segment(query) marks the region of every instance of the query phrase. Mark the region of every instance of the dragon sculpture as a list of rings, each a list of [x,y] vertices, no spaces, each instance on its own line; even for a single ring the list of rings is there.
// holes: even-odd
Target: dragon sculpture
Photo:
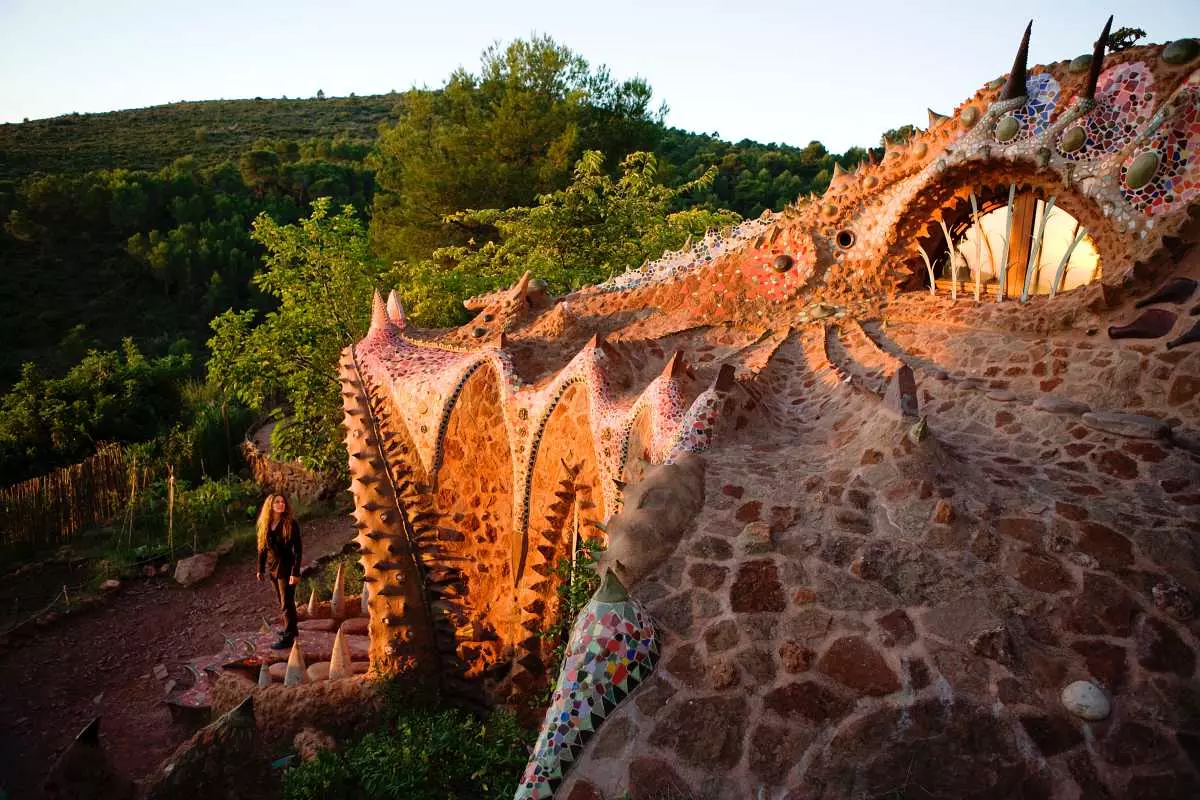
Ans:
[[[1200,45],[1193,39],[1106,53],[1107,25],[1092,54],[1029,69],[1027,29],[1012,68],[946,116],[930,112],[928,129],[848,172],[838,167],[827,190],[607,281],[557,298],[528,274],[510,289],[467,301],[476,318],[457,330],[421,331],[408,326],[399,298],[375,296],[370,333],[343,353],[340,369],[359,543],[369,591],[372,659],[381,666],[417,670],[466,703],[522,705],[551,687],[554,694],[517,797],[950,797],[1194,797],[1200,794],[1200,691],[1196,680],[1200,575],[1200,293]],[[563,642],[544,635],[560,613],[559,589],[591,541],[600,544],[603,585]],[[549,674],[556,649],[566,650],[559,673]]]

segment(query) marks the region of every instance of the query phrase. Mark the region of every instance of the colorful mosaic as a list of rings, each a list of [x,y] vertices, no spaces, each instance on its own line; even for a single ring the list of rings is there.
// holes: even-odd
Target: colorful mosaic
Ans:
[[[605,717],[639,684],[648,677],[654,667],[659,648],[654,624],[636,601],[632,601],[616,576],[610,570],[594,597],[581,612],[573,628],[556,687],[538,739],[515,796],[515,800],[541,800],[552,797],[568,769]]]
[[[1154,102],[1153,75],[1142,61],[1119,65],[1104,71],[1100,77],[1095,98],[1096,106],[1084,119],[1081,125],[1085,135],[1083,146],[1064,151],[1064,143],[1071,128],[1067,128],[1060,140],[1059,153],[1068,161],[1082,161],[1095,159],[1102,154],[1117,152],[1128,144],[1136,133],[1147,121]]]
[[[1050,73],[1044,72],[1029,76],[1026,85],[1026,93],[1027,99],[1023,107],[1010,114],[1019,124],[1018,132],[1010,141],[1018,141],[1041,135],[1049,125],[1056,108],[1060,93],[1060,86]]]
[[[1163,214],[1186,206],[1200,191],[1200,170],[1197,166],[1197,157],[1200,153],[1200,75],[1193,75],[1173,104],[1175,111],[1147,144],[1145,151],[1157,154],[1157,163],[1152,180],[1139,188],[1130,190],[1126,183],[1131,167],[1142,153],[1136,153],[1126,160],[1121,169],[1123,191],[1129,203],[1140,212],[1152,215]]]

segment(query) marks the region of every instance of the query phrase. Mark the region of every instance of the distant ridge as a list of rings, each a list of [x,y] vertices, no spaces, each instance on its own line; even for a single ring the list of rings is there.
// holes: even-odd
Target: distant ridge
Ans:
[[[0,124],[0,180],[17,181],[33,174],[78,173],[101,169],[156,170],[189,153],[204,167],[236,158],[259,138],[301,140],[309,138],[343,136],[352,140],[375,140],[381,121],[395,118],[396,104],[403,101],[404,93],[391,94],[320,99],[263,99],[188,101],[137,109],[87,114],[73,114],[22,123]]]

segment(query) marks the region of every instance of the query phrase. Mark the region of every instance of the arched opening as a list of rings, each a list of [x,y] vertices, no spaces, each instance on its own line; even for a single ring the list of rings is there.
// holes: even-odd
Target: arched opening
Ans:
[[[1073,289],[1099,279],[1102,259],[1090,234],[1078,217],[1060,203],[1061,199],[1039,187],[995,187],[974,197],[956,196],[954,203],[928,224],[925,234],[917,239],[920,264],[911,288],[929,288],[930,270],[939,293],[974,293],[977,281],[982,295],[994,299],[1001,291],[1006,298],[1053,294]]]

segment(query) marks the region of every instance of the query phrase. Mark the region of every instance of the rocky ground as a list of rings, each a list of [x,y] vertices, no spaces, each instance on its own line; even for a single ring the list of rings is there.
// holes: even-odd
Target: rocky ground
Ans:
[[[194,731],[175,722],[163,701],[171,681],[184,686],[193,679],[182,665],[189,657],[222,650],[229,634],[260,629],[265,619],[277,627],[277,606],[270,584],[255,582],[253,556],[223,558],[212,577],[191,589],[180,588],[170,577],[128,583],[104,608],[52,625],[32,639],[12,644],[0,654],[0,719],[0,787],[12,797],[34,797],[47,769],[72,739],[93,717],[101,717],[101,739],[116,769],[130,778],[144,777]],[[348,520],[338,517],[308,521],[304,526],[306,561],[337,551],[354,536]]]

